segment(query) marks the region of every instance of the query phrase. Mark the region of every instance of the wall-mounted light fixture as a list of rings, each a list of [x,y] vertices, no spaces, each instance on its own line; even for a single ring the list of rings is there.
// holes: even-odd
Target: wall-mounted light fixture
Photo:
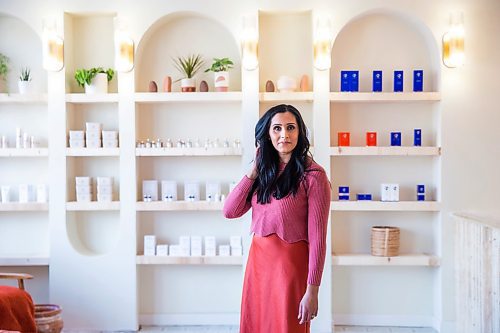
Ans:
[[[332,34],[331,21],[329,17],[323,16],[318,16],[315,23],[313,36],[314,36],[313,44],[314,52],[314,67],[319,70],[326,70],[330,69],[331,65],[331,56],[332,38]]]
[[[243,18],[243,25],[241,37],[241,41],[242,67],[247,70],[254,70],[258,68],[258,38],[257,21],[256,17],[247,16]]]
[[[45,70],[50,71],[60,71],[64,66],[64,42],[62,38],[57,34],[57,28],[55,20],[44,20],[43,23],[42,33],[43,55],[43,66]]]
[[[128,72],[132,70],[134,66],[134,42],[128,34],[128,30],[124,19],[116,17],[114,19],[114,31],[115,53],[115,67],[117,71],[122,72]]]
[[[445,66],[452,68],[463,66],[465,62],[464,41],[465,34],[464,25],[464,19],[463,12],[455,12],[450,15],[450,29],[443,37],[442,42],[443,62]]]

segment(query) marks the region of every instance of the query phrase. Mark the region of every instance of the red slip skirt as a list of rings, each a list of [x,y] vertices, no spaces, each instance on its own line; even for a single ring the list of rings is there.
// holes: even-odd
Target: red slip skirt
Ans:
[[[262,237],[255,235],[253,237],[245,274],[242,299],[240,327],[240,333],[310,333],[309,323],[299,324],[298,315],[300,301],[304,295],[307,286],[308,266],[308,244],[304,241],[293,243],[288,243],[279,238],[275,233],[266,237]]]

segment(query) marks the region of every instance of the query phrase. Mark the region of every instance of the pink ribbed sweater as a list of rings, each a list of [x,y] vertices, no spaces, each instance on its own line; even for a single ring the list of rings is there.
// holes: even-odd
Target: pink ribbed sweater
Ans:
[[[272,197],[269,204],[258,204],[255,192],[250,203],[246,199],[255,181],[245,176],[228,196],[225,202],[223,211],[226,218],[237,218],[243,215],[252,207],[252,220],[251,231],[262,237],[275,233],[284,241],[291,243],[303,240],[309,242],[309,261],[308,284],[315,285],[320,285],[324,265],[326,250],[326,244],[327,224],[330,207],[331,190],[329,181],[323,168],[313,161],[310,167],[306,170],[304,179],[301,183],[295,196],[291,194],[284,198],[278,200]],[[284,168],[284,163],[279,169]]]

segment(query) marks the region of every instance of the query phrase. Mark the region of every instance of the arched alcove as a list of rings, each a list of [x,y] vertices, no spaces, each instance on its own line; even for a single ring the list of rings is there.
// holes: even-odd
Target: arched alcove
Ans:
[[[47,76],[46,72],[43,68],[42,45],[40,36],[27,24],[18,18],[0,13],[0,29],[3,33],[0,39],[0,53],[9,58],[9,69],[6,88],[9,93],[18,93],[18,84],[21,68],[29,68],[31,72],[33,92],[47,92]]]
[[[330,77],[330,86],[332,91],[340,91],[340,71],[345,70],[359,70],[359,91],[372,91],[372,80],[373,70],[383,70],[383,92],[393,92],[393,70],[404,70],[404,91],[412,91],[413,75],[413,70],[418,69],[424,70],[424,91],[439,91],[440,61],[439,51],[434,37],[426,25],[416,18],[409,14],[386,9],[377,9],[359,15],[348,22],[336,37],[332,50],[332,65]]]
[[[204,73],[205,69],[211,66],[213,58],[229,57],[236,65],[230,71],[230,91],[241,91],[241,74],[240,57],[237,43],[232,33],[220,23],[210,18],[191,12],[182,12],[168,15],[155,22],[146,32],[138,44],[135,69],[136,81],[136,91],[141,92],[148,91],[148,85],[150,81],[155,81],[158,85],[158,90],[162,91],[163,86],[162,82],[165,76],[171,76],[174,81],[182,77],[174,65],[172,58],[198,54],[202,55],[205,62],[202,68],[195,77],[198,85],[203,80],[207,81],[210,91],[214,91],[212,72]],[[180,82],[175,82],[172,87],[172,91],[180,91]]]

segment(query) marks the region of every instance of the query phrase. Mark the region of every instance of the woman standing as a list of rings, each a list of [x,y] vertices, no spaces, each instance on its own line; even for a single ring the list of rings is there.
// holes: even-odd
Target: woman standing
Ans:
[[[330,184],[323,168],[314,162],[309,152],[310,144],[306,134],[306,127],[298,110],[292,106],[283,104],[272,107],[261,118],[255,127],[256,157],[253,166],[229,195],[224,205],[224,215],[228,218],[239,218],[252,207],[252,218],[251,231],[254,233],[246,267],[242,299],[240,327],[240,333],[309,333],[310,320],[314,319],[318,310],[318,291],[321,280],[325,258],[327,226],[331,193]]]

